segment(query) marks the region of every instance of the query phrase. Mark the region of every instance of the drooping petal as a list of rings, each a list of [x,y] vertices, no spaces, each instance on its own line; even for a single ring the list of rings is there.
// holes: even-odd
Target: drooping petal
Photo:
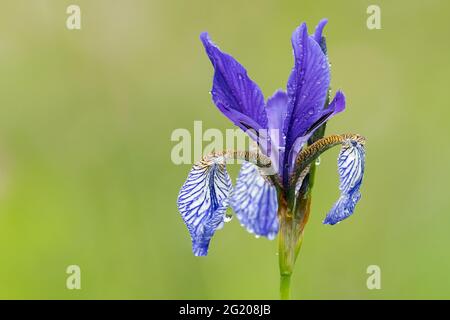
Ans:
[[[184,221],[187,226],[191,236],[193,253],[197,256],[203,256],[207,255],[210,240],[216,230],[222,224],[226,210],[229,204],[229,199],[232,188],[231,180],[227,172],[223,158],[213,158],[200,162],[194,165],[179,193],[178,200],[178,208]]]
[[[246,131],[251,128],[256,131],[267,128],[267,118],[264,106],[264,97],[259,87],[248,77],[246,69],[231,56],[221,51],[209,38],[207,33],[202,33],[200,37],[202,42],[214,68],[213,86],[211,92],[213,101],[222,113],[226,116],[237,126]]]
[[[242,225],[250,232],[260,236],[264,236],[270,239],[274,239],[278,232],[278,219],[277,214],[278,206],[277,193],[275,187],[262,177],[257,167],[249,162],[245,162],[242,166],[231,200],[231,206],[235,212],[237,217]]]
[[[282,173],[282,167],[284,156],[284,152],[285,142],[283,126],[284,126],[284,122],[287,116],[287,96],[285,92],[279,90],[274,93],[272,97],[267,100],[266,106],[266,110],[268,121],[268,125],[270,140],[271,141],[270,156],[272,163],[281,176]]]
[[[306,24],[303,24],[295,30],[292,37],[292,44],[294,51],[295,63],[287,84],[288,105],[287,112],[287,116],[284,127],[286,138],[286,152],[291,149],[298,137],[305,136],[311,127],[322,115],[322,111],[324,107],[330,82],[330,74],[328,61],[320,46],[313,38],[308,35]],[[286,179],[290,167],[288,162],[282,178]]]
[[[349,217],[353,212],[355,207],[361,196],[359,189],[361,185],[364,173],[365,161],[365,150],[363,145],[353,141],[347,141],[342,147],[338,159],[338,168],[340,179],[340,186],[341,194],[338,200],[327,215],[323,223],[333,225]]]

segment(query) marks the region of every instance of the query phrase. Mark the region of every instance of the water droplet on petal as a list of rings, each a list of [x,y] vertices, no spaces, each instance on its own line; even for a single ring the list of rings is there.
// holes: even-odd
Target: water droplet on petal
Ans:
[[[225,215],[224,218],[224,222],[228,223],[229,222],[233,219],[233,216],[231,215]]]
[[[319,166],[321,162],[321,160],[320,156],[316,159],[315,164],[317,166]]]

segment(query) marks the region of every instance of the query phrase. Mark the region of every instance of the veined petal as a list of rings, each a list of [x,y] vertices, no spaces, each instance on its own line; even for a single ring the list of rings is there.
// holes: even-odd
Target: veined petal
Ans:
[[[235,212],[237,217],[242,225],[250,232],[260,236],[264,236],[270,239],[274,239],[278,232],[278,219],[277,214],[278,206],[277,193],[275,187],[261,176],[257,167],[249,162],[245,162],[242,166],[236,185],[231,198],[231,206]]]
[[[303,24],[295,30],[292,37],[292,44],[294,51],[295,63],[287,84],[288,105],[287,112],[288,115],[285,121],[284,129],[286,137],[286,151],[290,150],[298,138],[306,135],[308,131],[322,116],[322,111],[324,107],[330,82],[330,74],[328,61],[319,44],[313,38],[308,35],[306,24]],[[290,168],[289,161],[282,178],[286,179]],[[285,162],[290,160],[285,158]]]
[[[223,221],[226,210],[229,204],[229,199],[232,188],[231,180],[226,170],[223,157],[203,160],[193,166],[186,181],[180,191],[178,198],[178,208],[191,236],[193,253],[197,256],[203,256],[207,255],[210,240],[214,233],[220,226]]]
[[[222,113],[226,116],[237,126],[246,131],[251,128],[256,131],[267,128],[267,118],[264,106],[264,97],[259,87],[248,77],[246,69],[231,56],[221,51],[209,38],[207,33],[202,33],[200,37],[202,42],[215,70],[213,81],[213,86],[211,92],[213,101]]]
[[[365,150],[363,145],[358,143],[355,141],[347,141],[342,147],[338,159],[338,168],[340,179],[340,185],[341,195],[326,217],[323,223],[333,225],[349,217],[353,212],[355,207],[361,196],[359,191],[362,181],[364,172],[365,160]]]

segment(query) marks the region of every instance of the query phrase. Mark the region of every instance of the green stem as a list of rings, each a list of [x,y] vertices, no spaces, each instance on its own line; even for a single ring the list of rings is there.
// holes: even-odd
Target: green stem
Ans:
[[[285,201],[280,201],[279,206],[279,211],[280,223],[278,239],[279,241],[279,257],[280,279],[280,299],[290,299],[290,289],[291,277],[294,269],[295,263],[302,245],[304,224],[306,223],[309,215],[310,202],[310,198],[306,198],[301,200],[297,208],[298,212],[294,213],[289,209]]]
[[[289,300],[290,298],[290,288],[291,278],[291,274],[287,274],[289,275],[281,275],[280,278],[280,298],[283,300]]]
[[[302,245],[303,234],[292,237],[285,238],[280,235],[279,250],[280,279],[280,299],[285,300],[290,299],[290,288],[291,278],[295,263]]]

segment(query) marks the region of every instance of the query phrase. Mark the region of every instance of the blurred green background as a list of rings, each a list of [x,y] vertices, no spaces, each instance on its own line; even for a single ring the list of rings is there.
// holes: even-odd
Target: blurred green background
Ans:
[[[175,166],[170,159],[172,131],[177,128],[192,129],[194,120],[203,120],[203,128],[234,128],[216,109],[209,96],[213,71],[197,36],[206,29],[217,44],[239,60],[268,97],[278,88],[284,88],[293,62],[289,35],[304,20],[311,31],[322,16],[330,19],[326,31],[334,90],[341,87],[347,95],[347,110],[329,123],[327,133],[357,132],[367,136],[367,161],[362,200],[351,218],[333,228],[320,223],[338,196],[337,149],[322,156],[313,196],[312,213],[293,279],[293,297],[303,299],[328,298],[450,298],[450,209],[449,190],[450,170],[449,125],[448,85],[450,45],[448,41],[450,3],[446,1],[376,1],[381,8],[382,30],[368,30],[366,9],[373,1],[236,1],[53,0],[43,1],[9,0],[0,3],[0,298],[50,298],[225,299],[278,298],[277,243],[249,235],[235,219],[215,235],[208,258],[193,257],[189,236],[176,207],[177,194],[191,166]],[[82,31],[66,30],[66,7],[78,3],[82,13]],[[81,266],[82,290],[66,290],[66,267],[72,264]],[[373,264],[381,266],[381,290],[366,289],[366,267]]]

